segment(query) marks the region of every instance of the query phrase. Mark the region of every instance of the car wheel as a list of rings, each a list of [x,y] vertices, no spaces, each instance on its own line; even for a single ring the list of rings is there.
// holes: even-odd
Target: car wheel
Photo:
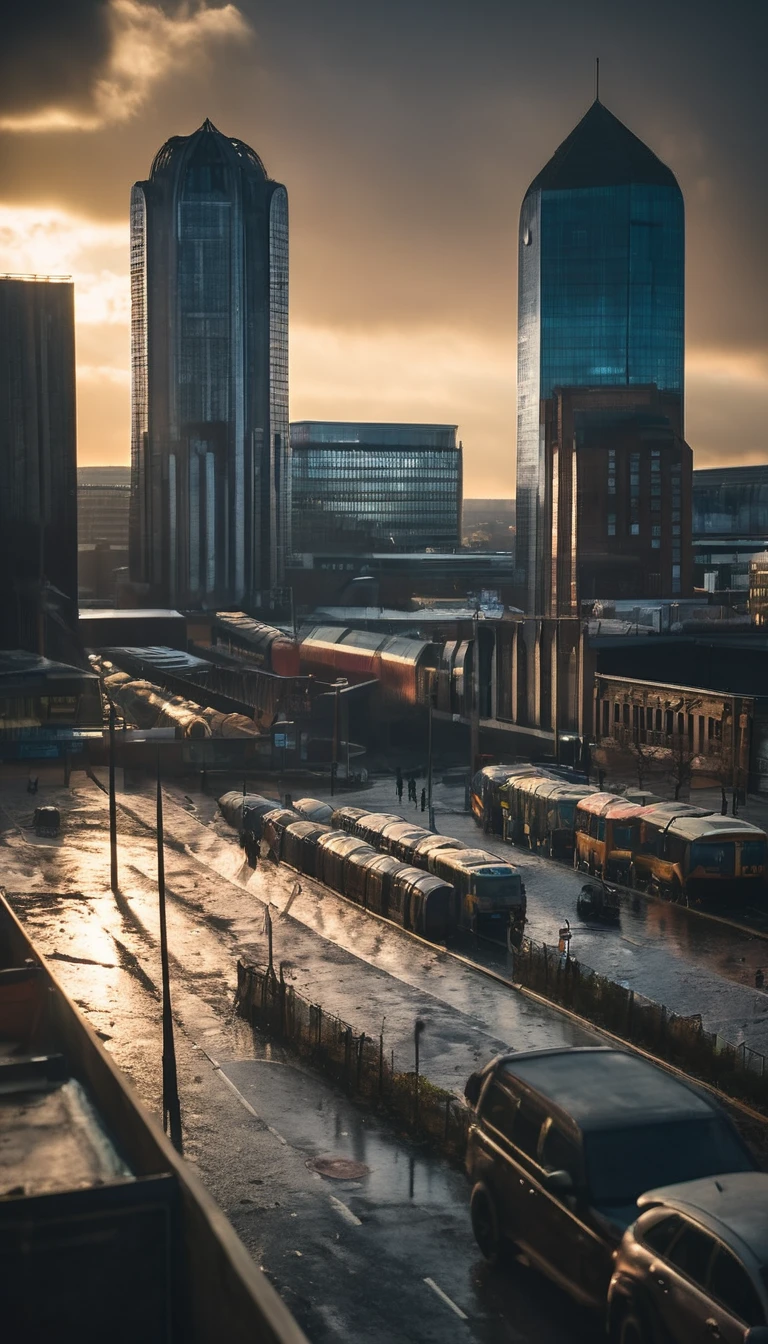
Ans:
[[[473,1232],[478,1246],[485,1259],[492,1265],[498,1264],[501,1256],[501,1238],[496,1210],[493,1201],[486,1188],[478,1183],[473,1189],[470,1202],[470,1214]]]

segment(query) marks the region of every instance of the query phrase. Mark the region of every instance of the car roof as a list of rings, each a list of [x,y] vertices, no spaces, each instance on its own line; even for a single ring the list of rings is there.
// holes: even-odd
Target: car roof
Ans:
[[[749,1171],[708,1177],[659,1188],[643,1194],[637,1201],[642,1210],[659,1205],[688,1213],[730,1244],[738,1241],[762,1264],[768,1264],[768,1173]]]
[[[702,1094],[639,1056],[609,1047],[574,1047],[545,1051],[527,1052],[503,1057],[501,1071],[520,1081],[571,1117],[584,1132],[682,1120],[696,1121],[711,1118],[716,1109]]]

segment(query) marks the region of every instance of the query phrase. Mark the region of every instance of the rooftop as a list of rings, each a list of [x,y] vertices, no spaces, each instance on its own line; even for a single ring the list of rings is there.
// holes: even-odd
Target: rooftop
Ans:
[[[768,1174],[760,1172],[738,1172],[699,1179],[665,1187],[645,1193],[637,1202],[643,1209],[661,1203],[703,1215],[720,1229],[726,1229],[747,1246],[763,1264],[768,1262]],[[726,1233],[725,1240],[731,1241]]]
[[[585,1047],[515,1055],[504,1062],[503,1070],[534,1089],[571,1116],[583,1131],[635,1126],[662,1121],[706,1119],[712,1115],[712,1106],[704,1097],[669,1074],[638,1056],[604,1047]]]
[[[528,191],[543,190],[552,191],[615,185],[644,184],[674,187],[679,190],[674,174],[651,150],[597,99],[533,181]]]

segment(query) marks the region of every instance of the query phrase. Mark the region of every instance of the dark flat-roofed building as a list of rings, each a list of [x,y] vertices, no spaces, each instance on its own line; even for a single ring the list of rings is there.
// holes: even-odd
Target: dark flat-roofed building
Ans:
[[[0,575],[0,647],[36,649],[39,653],[54,651],[71,656],[74,646],[64,630],[75,630],[77,615],[77,513],[74,314],[74,287],[68,277],[0,276]]]
[[[548,586],[544,598],[545,615],[576,615],[586,600],[679,598],[690,594],[692,584],[690,520],[692,454],[681,433],[679,397],[651,387],[559,388],[544,404],[544,453],[546,472],[540,510],[547,542],[541,561]]]
[[[415,550],[452,550],[461,543],[462,451],[454,425],[300,421],[291,425],[293,472],[293,554]]]

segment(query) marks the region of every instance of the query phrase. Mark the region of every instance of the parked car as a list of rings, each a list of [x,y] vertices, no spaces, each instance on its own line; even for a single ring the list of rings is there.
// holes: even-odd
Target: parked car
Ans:
[[[640,1198],[641,1217],[626,1232],[619,1249],[608,1293],[608,1333],[611,1344],[668,1344],[668,1340],[696,1344],[720,1340],[724,1344],[768,1344],[768,1173],[740,1173],[715,1176],[651,1191]]]
[[[515,1246],[579,1302],[603,1313],[613,1268],[613,1255],[628,1225],[638,1217],[638,1197],[660,1185],[726,1172],[753,1172],[757,1165],[727,1115],[703,1093],[637,1055],[603,1046],[503,1054],[469,1079],[464,1093],[474,1110],[469,1127],[466,1166],[472,1184],[471,1219],[478,1246],[490,1261],[496,1260],[506,1244]]]

